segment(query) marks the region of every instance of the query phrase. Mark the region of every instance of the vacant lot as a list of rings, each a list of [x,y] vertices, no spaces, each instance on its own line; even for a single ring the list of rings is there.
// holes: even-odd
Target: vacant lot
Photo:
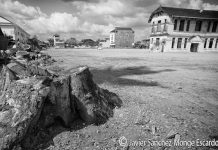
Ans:
[[[99,126],[91,125],[77,128],[73,127],[70,131],[67,129],[60,132],[53,137],[52,144],[48,145],[47,149],[113,149],[120,148],[118,141],[121,136],[125,136],[129,142],[137,140],[145,141],[152,140],[162,141],[171,130],[178,132],[182,141],[208,140],[218,138],[218,53],[150,53],[145,50],[131,49],[124,50],[108,49],[103,50],[89,49],[59,49],[45,51],[58,60],[57,64],[66,70],[70,70],[76,67],[84,65],[89,66],[95,81],[100,87],[105,88],[117,94],[122,100],[124,104],[123,107],[114,110],[114,117],[109,119],[107,123]],[[125,149],[157,149],[161,147],[149,147],[149,144],[143,147],[135,146],[130,146]],[[187,146],[178,147],[162,148],[163,149],[188,149]],[[213,149],[210,147],[191,147],[191,149]],[[155,133],[152,133],[152,129],[156,129]]]

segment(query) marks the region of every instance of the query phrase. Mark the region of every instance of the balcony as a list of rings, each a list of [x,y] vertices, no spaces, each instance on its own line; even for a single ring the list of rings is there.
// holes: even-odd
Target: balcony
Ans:
[[[161,23],[163,24],[158,24],[152,25],[152,28],[151,33],[154,34],[160,34],[167,33],[168,29],[168,24],[166,23]]]

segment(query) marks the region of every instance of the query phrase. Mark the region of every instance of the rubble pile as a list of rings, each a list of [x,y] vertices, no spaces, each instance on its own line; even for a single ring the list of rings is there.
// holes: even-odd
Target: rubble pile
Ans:
[[[17,145],[21,145],[22,148],[30,150],[33,142],[32,138],[39,132],[40,128],[46,128],[53,125],[58,118],[61,119],[65,127],[70,127],[71,123],[77,119],[80,118],[89,123],[96,123],[94,124],[104,123],[108,118],[113,116],[113,108],[122,106],[122,102],[117,95],[99,87],[94,82],[88,67],[80,67],[67,74],[61,75],[45,68],[55,61],[49,56],[40,52],[35,52],[29,49],[14,49],[2,52],[1,50],[3,64],[0,65],[0,144],[0,149],[17,149]]]

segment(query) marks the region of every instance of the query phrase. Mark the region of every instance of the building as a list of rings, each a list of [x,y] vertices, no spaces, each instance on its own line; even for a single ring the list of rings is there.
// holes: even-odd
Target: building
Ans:
[[[110,47],[117,48],[131,48],[133,43],[134,43],[134,30],[133,32],[132,28],[126,28],[120,27],[116,27],[115,29],[110,32]]]
[[[110,38],[105,38],[104,40],[100,40],[99,45],[100,47],[105,48],[110,48]]]
[[[0,17],[0,28],[1,28],[3,33],[8,36],[11,36],[13,39],[14,40],[17,42],[18,41],[22,43],[27,43],[27,41],[30,37],[30,35],[19,26],[16,24],[5,18],[1,16]]]
[[[60,39],[60,35],[56,34],[53,36],[54,42],[54,47],[57,48],[64,48],[65,46],[65,45],[64,41]]]
[[[163,7],[161,6],[153,12],[150,17],[148,22],[151,24],[150,45],[150,49],[162,51],[164,52],[169,51],[173,52],[174,51],[201,52],[208,51],[218,51],[218,31],[217,27],[218,21],[218,11],[207,10],[203,10],[185,9],[181,8]]]

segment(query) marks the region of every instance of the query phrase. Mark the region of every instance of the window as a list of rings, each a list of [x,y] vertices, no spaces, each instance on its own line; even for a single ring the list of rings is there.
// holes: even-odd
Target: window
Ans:
[[[189,31],[190,25],[190,20],[187,21],[186,31]]]
[[[174,30],[178,29],[177,28],[177,20],[175,20],[174,23]]]
[[[187,40],[189,39],[185,38],[184,49],[186,49],[187,44]]]
[[[175,38],[172,38],[172,48],[174,48],[175,40]]]
[[[217,26],[217,22],[215,22],[213,23],[212,32],[216,32]]]
[[[180,22],[179,31],[184,31],[184,26],[185,20],[181,20]]]
[[[213,40],[215,39],[211,38],[209,44],[209,48],[212,48],[213,44]]]
[[[216,39],[215,48],[217,48],[218,42],[218,38]]]
[[[161,20],[158,21],[157,31],[160,32],[161,32]]]
[[[160,44],[160,38],[156,38],[156,46],[159,46]]]
[[[206,48],[207,42],[207,38],[205,39],[204,48]]]
[[[210,20],[208,23],[207,32],[210,32],[211,22]]]
[[[182,38],[178,38],[177,48],[181,48],[182,40]]]
[[[202,21],[196,21],[195,31],[201,31]]]
[[[165,19],[165,23],[167,23],[167,19]]]

